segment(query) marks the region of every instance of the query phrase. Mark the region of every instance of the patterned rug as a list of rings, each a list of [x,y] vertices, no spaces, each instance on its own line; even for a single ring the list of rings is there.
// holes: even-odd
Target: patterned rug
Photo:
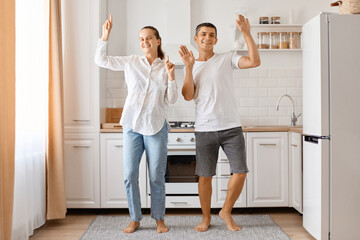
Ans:
[[[166,216],[165,219],[166,224],[169,228],[169,232],[160,234],[156,232],[156,225],[155,220],[146,215],[141,221],[141,226],[133,234],[126,234],[121,231],[128,225],[130,218],[126,216],[97,216],[83,235],[81,240],[116,240],[121,239],[142,240],[146,239],[173,240],[190,240],[197,239],[216,240],[225,239],[230,240],[234,239],[239,240],[288,240],[290,239],[272,219],[267,215],[234,215],[233,217],[236,223],[242,227],[241,231],[234,232],[227,230],[224,222],[217,215],[213,215],[210,228],[207,232],[196,232],[193,227],[200,223],[202,218],[201,216]]]

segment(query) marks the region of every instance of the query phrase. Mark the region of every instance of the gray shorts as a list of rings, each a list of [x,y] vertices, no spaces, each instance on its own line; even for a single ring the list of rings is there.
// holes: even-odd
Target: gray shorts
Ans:
[[[241,127],[233,128],[219,131],[209,132],[195,132],[196,140],[196,175],[201,176],[208,177],[216,175],[216,168],[218,159],[219,151],[219,147],[221,146],[229,160],[231,173],[248,173],[246,158],[245,142],[243,132]]]

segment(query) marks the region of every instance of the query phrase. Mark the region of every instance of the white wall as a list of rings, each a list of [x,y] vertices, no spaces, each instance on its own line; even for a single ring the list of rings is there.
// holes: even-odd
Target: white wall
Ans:
[[[294,99],[296,106],[296,113],[302,112],[302,63],[301,52],[290,53],[286,52],[261,52],[262,66],[249,70],[237,70],[233,73],[236,88],[234,92],[238,101],[235,107],[239,109],[243,125],[249,125],[290,124],[290,116],[292,111],[290,101],[286,98],[282,99],[279,112],[275,111],[276,99],[284,93],[290,94]],[[293,24],[303,24],[318,13],[322,12],[337,11],[337,9],[330,8],[330,1],[321,0],[317,1],[307,0],[300,1],[290,0],[256,0],[245,2],[234,0],[191,0],[191,29],[195,29],[196,25],[202,22],[212,22],[217,26],[219,41],[215,48],[215,52],[222,52],[231,50],[234,40],[234,33],[231,27],[235,22],[236,12],[245,11],[251,23],[257,23],[259,16],[281,16],[281,23],[288,23],[289,9],[292,9]],[[108,11],[114,15],[114,28],[111,35],[109,45],[109,55],[119,55],[142,54],[138,42],[138,32],[144,25],[153,25],[158,29],[165,44],[166,40],[166,7],[167,0],[102,0],[103,4],[108,4]],[[108,107],[122,107],[127,93],[122,72],[107,71],[104,81],[106,93],[101,93]],[[179,89],[179,100],[169,108],[169,120],[195,120],[194,102],[186,102],[181,95],[183,76],[182,70],[176,70],[176,79]],[[301,117],[298,124],[302,124]]]

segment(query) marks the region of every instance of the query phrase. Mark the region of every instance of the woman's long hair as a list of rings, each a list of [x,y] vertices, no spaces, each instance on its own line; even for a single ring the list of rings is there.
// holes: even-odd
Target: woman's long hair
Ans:
[[[160,35],[158,31],[155,27],[151,26],[146,26],[141,29],[141,30],[145,29],[149,29],[153,30],[155,35],[157,39],[160,39],[160,45],[159,45],[157,50],[158,54],[158,57],[162,60],[164,59],[165,55],[161,47],[161,43],[162,43]]]

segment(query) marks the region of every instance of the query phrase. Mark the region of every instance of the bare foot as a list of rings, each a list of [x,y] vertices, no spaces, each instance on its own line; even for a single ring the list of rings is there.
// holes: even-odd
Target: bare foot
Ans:
[[[122,231],[125,233],[132,233],[140,226],[140,222],[137,222],[131,221],[129,225]]]
[[[224,220],[226,224],[228,229],[232,231],[240,231],[242,228],[236,224],[231,215],[232,214],[227,214],[225,213],[221,210],[219,213],[220,218]]]
[[[195,230],[198,232],[203,232],[207,231],[210,225],[211,219],[212,218],[206,218],[204,216],[200,224],[195,227]]]
[[[165,225],[164,220],[159,220],[161,221],[156,221],[157,225],[157,232],[160,233],[164,233],[169,231],[168,227]]]

